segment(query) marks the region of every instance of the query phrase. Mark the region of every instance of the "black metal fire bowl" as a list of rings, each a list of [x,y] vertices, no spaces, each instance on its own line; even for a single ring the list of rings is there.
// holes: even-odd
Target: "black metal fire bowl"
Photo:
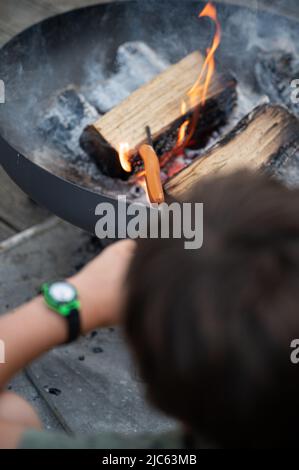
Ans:
[[[117,195],[122,193],[125,187],[113,183],[110,191],[106,181],[102,186],[101,179],[93,179],[92,175],[83,176],[72,169],[68,170],[67,164],[50,154],[39,161],[36,157],[36,151],[43,143],[37,131],[41,114],[48,107],[51,96],[71,83],[79,88],[86,82],[90,62],[98,63],[107,74],[111,73],[117,48],[123,43],[129,41],[143,41],[172,63],[197,48],[206,48],[211,36],[211,26],[208,22],[198,25],[197,14],[202,6],[198,1],[135,1],[107,4],[84,8],[50,18],[26,30],[7,43],[0,51],[0,77],[6,84],[6,103],[0,106],[0,162],[8,174],[31,198],[57,215],[75,225],[94,234],[96,220],[95,209],[98,203],[108,201],[115,204]],[[291,20],[259,11],[253,13],[245,8],[219,4],[218,11],[223,30],[223,39],[218,58],[235,73],[238,79],[254,89],[255,81],[253,70],[255,59],[254,47],[249,50],[248,46],[254,35],[270,39],[281,32],[289,31],[294,41],[299,36],[298,25]]]

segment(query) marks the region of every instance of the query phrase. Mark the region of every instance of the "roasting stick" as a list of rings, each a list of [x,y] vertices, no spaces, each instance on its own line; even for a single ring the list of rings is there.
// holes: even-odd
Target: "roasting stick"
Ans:
[[[148,144],[152,147],[154,148],[154,146],[151,130],[150,126],[146,126],[145,130],[146,130]]]
[[[140,147],[139,152],[142,159],[143,159],[145,171],[145,177],[148,195],[151,203],[160,203],[164,202],[164,194],[161,182],[160,167],[159,160],[156,153],[153,148],[149,144],[144,144]]]
[[[160,169],[160,165],[158,157],[153,147],[153,142],[150,129],[147,125],[146,130],[148,143],[140,146],[139,151],[140,156],[144,163],[145,174],[145,178],[149,199],[151,203],[157,203],[159,204],[164,202],[164,193],[161,180]]]

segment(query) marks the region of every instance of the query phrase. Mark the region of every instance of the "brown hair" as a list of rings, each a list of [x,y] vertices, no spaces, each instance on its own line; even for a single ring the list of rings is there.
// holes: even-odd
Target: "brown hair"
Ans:
[[[126,313],[126,332],[135,354],[151,400],[163,411],[176,418],[221,447],[267,447],[292,445],[296,442],[299,413],[299,370],[290,361],[290,342],[299,335],[299,191],[288,189],[265,175],[242,171],[230,176],[214,178],[201,183],[192,193],[192,202],[204,202],[204,244],[200,250],[185,250],[182,239],[141,241],[129,272],[129,295]]]

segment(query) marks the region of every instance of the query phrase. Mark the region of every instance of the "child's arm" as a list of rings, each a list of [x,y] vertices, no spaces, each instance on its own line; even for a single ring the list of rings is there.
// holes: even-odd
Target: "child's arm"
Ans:
[[[63,318],[48,309],[42,298],[38,297],[15,311],[0,317],[0,339],[4,342],[6,363],[0,365],[0,390],[4,390],[5,386],[14,375],[32,361],[53,347],[63,344],[67,338],[67,324]],[[82,334],[92,329],[118,323],[120,319],[124,297],[124,280],[135,246],[130,240],[115,244],[107,249],[81,272],[70,280],[78,289],[82,307],[81,315]],[[1,402],[0,405],[0,429],[7,424],[1,422]],[[0,432],[0,448],[2,444],[1,440],[4,433]],[[21,428],[15,422],[16,430]],[[11,426],[8,435],[11,435]]]

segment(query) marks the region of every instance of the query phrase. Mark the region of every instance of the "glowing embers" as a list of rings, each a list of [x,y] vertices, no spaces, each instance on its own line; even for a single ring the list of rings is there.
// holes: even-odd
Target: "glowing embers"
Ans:
[[[215,53],[219,45],[221,36],[220,26],[217,17],[216,9],[209,2],[199,16],[211,18],[217,27],[211,45],[203,57],[197,50],[166,70],[149,83],[138,90],[87,129],[81,140],[83,144],[88,140],[88,153],[93,156],[102,172],[112,177],[126,179],[133,184],[145,182],[150,200],[155,203],[161,196],[160,188],[167,180],[191,162],[189,157],[185,158],[186,150],[204,148],[212,134],[225,124],[236,102],[236,81],[228,74],[220,74],[215,71]],[[148,142],[145,127],[150,126],[153,140],[151,153],[154,163],[146,166],[140,150]],[[157,182],[157,158],[159,159],[160,175],[160,182]],[[147,173],[153,171],[152,176]]]

